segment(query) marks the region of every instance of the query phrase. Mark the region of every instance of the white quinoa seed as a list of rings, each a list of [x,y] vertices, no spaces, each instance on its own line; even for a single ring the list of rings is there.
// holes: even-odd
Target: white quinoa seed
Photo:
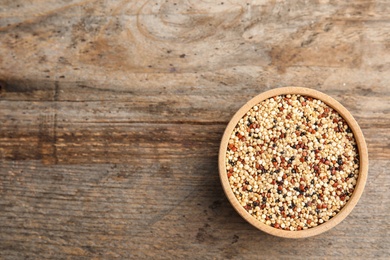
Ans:
[[[356,143],[352,132],[344,119],[334,110],[319,100],[299,95],[274,96],[257,104],[238,122],[228,142],[228,147],[226,155],[226,166],[229,183],[238,201],[249,213],[260,221],[275,228],[293,231],[305,230],[324,223],[337,214],[351,197],[357,181],[359,170],[359,158]]]

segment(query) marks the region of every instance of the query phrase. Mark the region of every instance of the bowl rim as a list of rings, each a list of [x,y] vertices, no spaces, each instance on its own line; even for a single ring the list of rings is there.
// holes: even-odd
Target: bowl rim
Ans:
[[[292,86],[288,87],[277,88],[263,92],[250,100],[239,109],[230,120],[224,132],[220,145],[218,161],[220,180],[225,194],[235,210],[248,222],[255,227],[262,231],[275,236],[286,238],[303,238],[318,235],[333,228],[348,216],[356,205],[362,195],[367,178],[368,172],[368,152],[366,143],[362,132],[357,122],[349,111],[340,103],[331,97],[319,91],[308,88]],[[272,97],[286,94],[294,94],[312,97],[320,100],[338,112],[346,121],[353,133],[357,144],[359,155],[359,174],[355,189],[351,197],[341,210],[333,218],[318,226],[304,230],[296,231],[289,231],[274,228],[263,223],[255,218],[242,207],[231,189],[226,172],[225,158],[229,139],[233,130],[241,118],[255,105],[262,101]]]

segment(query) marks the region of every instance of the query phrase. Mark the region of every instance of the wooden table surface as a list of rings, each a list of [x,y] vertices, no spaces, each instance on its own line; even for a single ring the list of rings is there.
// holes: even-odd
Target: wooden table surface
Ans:
[[[221,259],[297,259],[338,258],[385,259],[390,257],[390,174],[390,1],[383,0],[331,1],[327,0],[307,1],[293,0],[221,1],[39,0],[1,0],[0,8],[0,259],[7,259],[76,259],[149,258]],[[368,145],[370,164],[368,181],[361,200],[351,214],[332,230],[313,238],[294,240],[272,237],[253,228],[234,211],[223,193],[218,176],[217,158],[220,139],[229,119],[247,100],[266,90],[289,85],[313,88],[332,96],[350,110],[362,128]]]

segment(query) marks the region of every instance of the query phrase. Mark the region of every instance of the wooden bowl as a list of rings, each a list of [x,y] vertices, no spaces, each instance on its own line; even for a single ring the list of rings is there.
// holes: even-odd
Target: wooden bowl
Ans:
[[[341,222],[350,213],[357,203],[363,192],[367,177],[368,167],[368,155],[366,143],[362,132],[356,121],[347,109],[338,102],[326,94],[311,89],[299,87],[286,87],[267,91],[253,98],[238,110],[229,123],[222,138],[219,153],[219,170],[221,182],[225,193],[228,199],[235,209],[244,219],[257,228],[269,234],[286,238],[303,238],[317,235],[326,231],[332,228]],[[357,144],[360,161],[359,174],[355,188],[353,193],[349,200],[340,211],[334,217],[320,225],[303,230],[297,231],[288,231],[274,228],[263,223],[256,219],[242,207],[234,194],[230,186],[227,175],[225,161],[228,142],[232,132],[241,118],[255,105],[262,101],[275,96],[288,94],[297,94],[312,97],[322,101],[335,110],[345,119],[353,133]]]

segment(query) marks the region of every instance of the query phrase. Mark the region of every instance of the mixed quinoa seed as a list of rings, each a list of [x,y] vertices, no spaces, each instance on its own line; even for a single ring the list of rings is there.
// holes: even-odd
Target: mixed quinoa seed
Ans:
[[[358,178],[359,166],[358,149],[352,132],[344,119],[334,110],[321,101],[313,98],[299,95],[280,95],[263,101],[251,108],[236,126],[229,140],[226,156],[226,169],[230,186],[239,202],[252,216],[269,226],[279,229],[295,231],[307,229],[321,224],[329,220],[339,212],[350,198],[354,190]]]

